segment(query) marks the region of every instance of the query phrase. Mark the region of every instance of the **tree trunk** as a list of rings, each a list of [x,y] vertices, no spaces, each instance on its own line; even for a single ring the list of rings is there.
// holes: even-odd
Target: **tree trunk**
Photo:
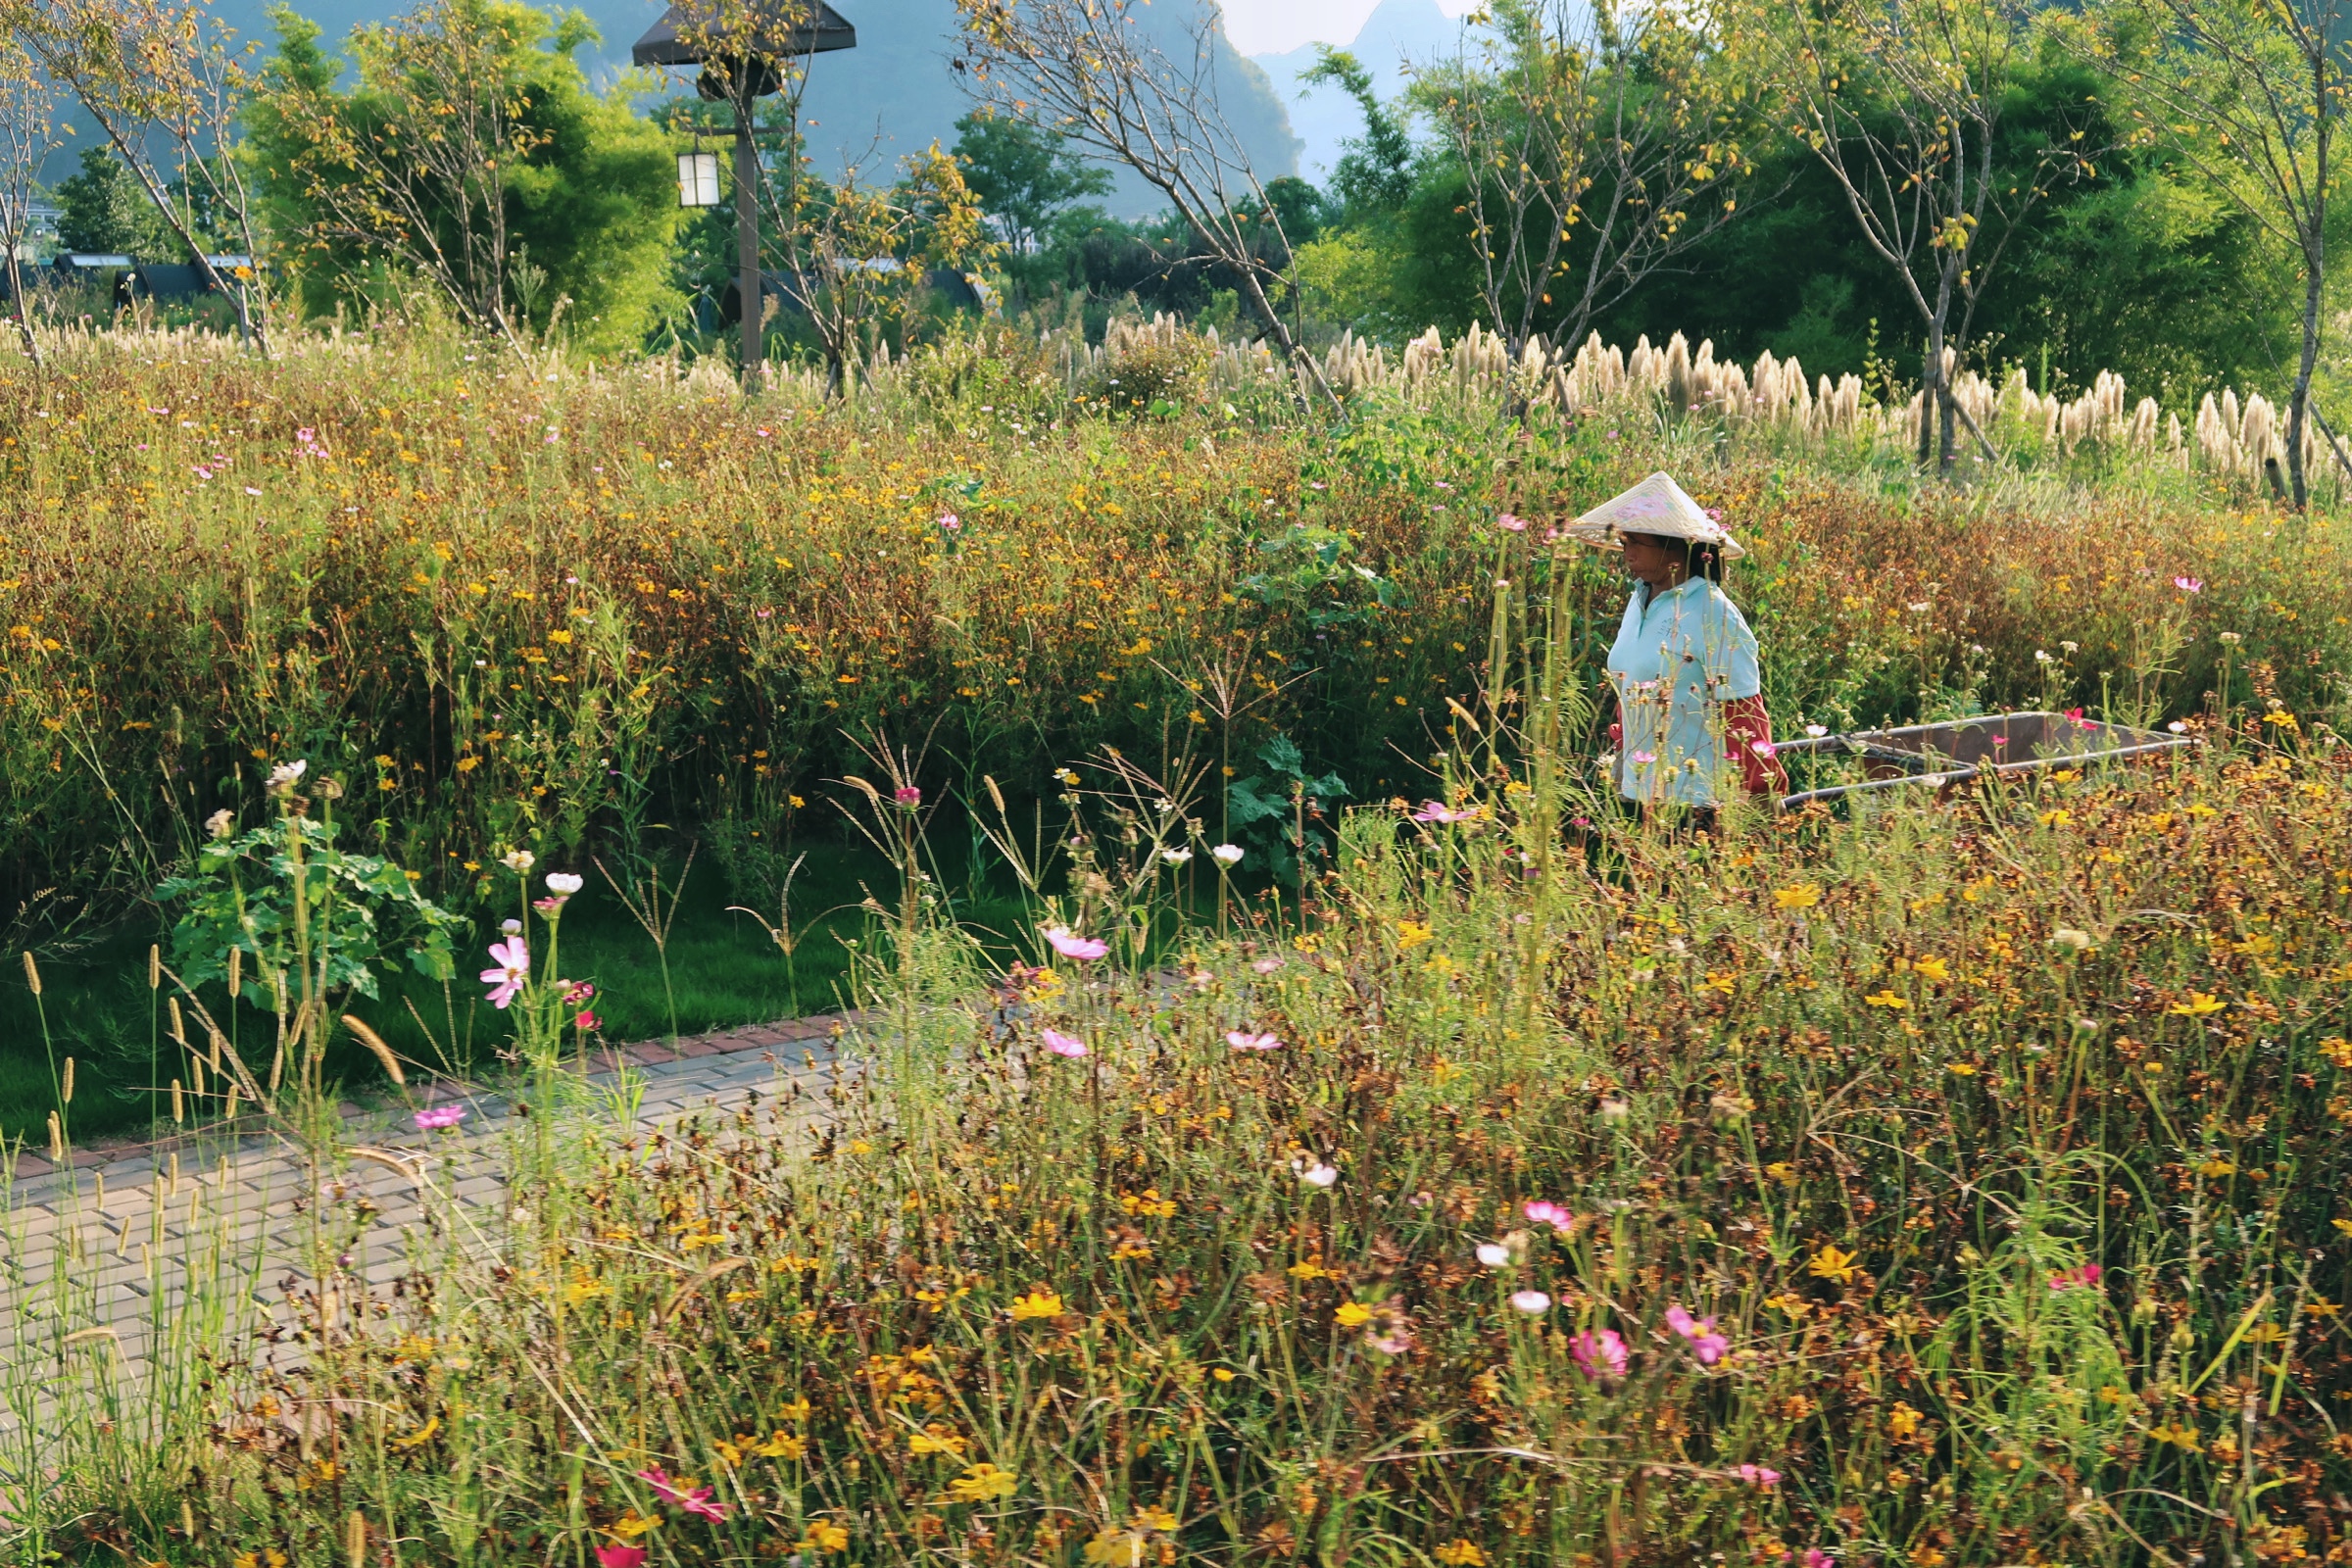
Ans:
[[[2303,512],[2308,504],[2308,480],[2304,461],[2304,432],[2310,414],[2310,392],[2320,347],[2322,298],[2325,279],[2325,241],[2317,235],[2319,214],[2315,212],[2312,237],[2306,244],[2306,295],[2302,318],[2302,347],[2290,404],[2286,437],[2286,461],[2293,510]]]
[[[36,368],[42,366],[42,357],[29,318],[28,306],[25,297],[21,262],[15,239],[8,242],[7,270],[12,303],[24,349],[27,357]]]

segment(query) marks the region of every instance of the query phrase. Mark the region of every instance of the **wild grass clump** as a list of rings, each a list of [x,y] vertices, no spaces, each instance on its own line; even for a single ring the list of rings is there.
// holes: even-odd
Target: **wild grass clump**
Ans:
[[[263,1376],[235,1349],[168,1446],[113,1450],[57,1433],[59,1535],[160,1560],[805,1562],[1899,1563],[2328,1561],[2344,1551],[2347,1242],[2352,769],[2282,713],[2200,726],[2206,749],[2105,772],[2062,768],[1972,796],[1767,820],[1734,811],[1710,841],[1617,817],[1542,724],[1446,755],[1444,811],[1356,810],[1301,905],[1152,946],[1207,840],[1189,791],[1119,758],[1066,776],[1068,824],[1018,853],[1053,957],[996,974],[916,886],[878,931],[864,984],[891,1023],[798,1139],[758,1114],[641,1137],[573,1118],[530,1131],[528,1204],[487,1245],[424,1250],[398,1289],[368,1297],[329,1259],[280,1306],[308,1365]],[[875,786],[871,820],[903,835],[918,805]],[[1560,703],[1574,678],[1540,660],[1533,691]]]

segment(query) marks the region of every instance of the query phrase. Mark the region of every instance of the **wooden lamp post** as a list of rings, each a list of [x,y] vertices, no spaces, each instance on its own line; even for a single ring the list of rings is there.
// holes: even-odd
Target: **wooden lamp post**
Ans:
[[[701,66],[697,91],[707,101],[730,103],[734,112],[734,144],[733,184],[737,224],[742,370],[746,391],[758,388],[764,361],[762,337],[764,300],[759,243],[755,100],[779,90],[784,78],[778,60],[856,47],[855,28],[822,0],[677,0],[632,48],[633,64],[653,67]],[[701,167],[699,154],[692,165],[680,159],[681,202],[694,206],[716,205],[715,171]]]

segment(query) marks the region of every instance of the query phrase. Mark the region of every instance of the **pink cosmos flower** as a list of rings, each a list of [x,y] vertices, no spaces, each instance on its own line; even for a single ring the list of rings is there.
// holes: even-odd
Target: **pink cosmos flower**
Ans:
[[[1575,1216],[1562,1206],[1547,1200],[1529,1200],[1523,1206],[1523,1213],[1528,1220],[1550,1225],[1557,1233],[1568,1234],[1574,1230]]]
[[[597,988],[591,982],[580,982],[559,981],[564,1003],[568,1005],[580,1005],[595,997]]]
[[[2201,592],[2204,585],[2201,580],[2191,576],[2183,575],[2173,578],[2174,585],[2184,592],[2194,594]]]
[[[647,1548],[623,1544],[596,1545],[594,1552],[600,1568],[641,1568],[648,1560],[649,1554]]]
[[[577,1014],[574,1020],[576,1028],[585,1031],[593,1031],[599,1029],[602,1023],[601,1017],[592,1010],[586,1010]]]
[[[1758,740],[1749,743],[1749,749],[1759,758],[1769,760],[1777,757],[1777,746],[1769,741]]]
[[[897,788],[893,793],[893,801],[901,807],[910,810],[920,807],[922,799],[922,793],[919,787],[909,785]]]
[[[1582,1331],[1570,1340],[1570,1354],[1579,1371],[1589,1378],[1619,1378],[1625,1374],[1629,1353],[1625,1342],[1614,1329]]]
[[[1776,1485],[1783,1479],[1782,1472],[1753,1464],[1741,1464],[1736,1467],[1736,1473],[1740,1480],[1759,1487],[1768,1488]]]
[[[1836,1560],[1831,1554],[1816,1546],[1808,1546],[1800,1558],[1801,1568],[1833,1568]]]
[[[1271,975],[1285,966],[1281,957],[1267,956],[1254,960],[1251,965],[1252,971],[1260,975]]]
[[[1657,761],[1656,754],[1643,751],[1636,751],[1631,754],[1631,760],[1638,765],[1646,765]]]
[[[502,1010],[508,1007],[529,979],[530,955],[522,936],[511,934],[505,942],[491,945],[489,956],[497,966],[480,972],[479,980],[492,987],[488,999],[495,1007]]]
[[[1250,1032],[1238,1029],[1227,1032],[1225,1037],[1229,1047],[1236,1051],[1253,1051],[1262,1052],[1280,1048],[1282,1044],[1278,1037],[1269,1032]]]
[[[1702,1320],[1693,1319],[1678,1302],[1667,1307],[1666,1318],[1669,1328],[1690,1342],[1692,1352],[1702,1365],[1713,1365],[1729,1350],[1729,1339],[1715,1332],[1716,1319],[1712,1317]]]
[[[1077,936],[1065,926],[1054,926],[1044,930],[1043,935],[1050,946],[1061,956],[1081,961],[1102,958],[1108,952],[1107,944],[1102,940]]]
[[[2049,1289],[2055,1292],[2078,1288],[2089,1288],[2097,1286],[2103,1274],[2103,1266],[2094,1262],[2083,1264],[2079,1267],[2054,1273],[2049,1278]]]
[[[1427,824],[1447,824],[1474,820],[1479,814],[1478,808],[1472,808],[1458,809],[1447,807],[1445,803],[1433,799],[1425,801],[1421,808],[1410,815],[1412,821]]]
[[[1518,1311],[1532,1316],[1547,1310],[1551,1303],[1551,1298],[1544,1293],[1531,1289],[1514,1293],[1509,1298],[1510,1304]]]
[[[1051,1029],[1046,1029],[1041,1032],[1041,1040],[1047,1050],[1056,1054],[1072,1058],[1086,1057],[1090,1053],[1086,1044],[1072,1036]]]
[[[415,1113],[413,1120],[418,1131],[428,1131],[453,1127],[466,1119],[468,1113],[464,1104],[452,1104],[422,1109]]]
[[[2079,707],[2064,711],[2063,716],[2082,730],[2088,731],[2095,727],[2094,723],[2085,719],[2082,709]]]
[[[714,1491],[708,1487],[687,1488],[673,1481],[659,1466],[638,1472],[638,1478],[648,1483],[659,1496],[687,1513],[714,1521],[723,1521],[727,1512],[727,1506],[716,1502]]]
[[[1497,526],[1509,532],[1524,532],[1528,526],[1528,521],[1508,513],[1503,513],[1497,518]]]
[[[958,531],[960,527],[960,520],[955,513],[945,513],[937,520],[938,526],[945,531],[952,533]]]

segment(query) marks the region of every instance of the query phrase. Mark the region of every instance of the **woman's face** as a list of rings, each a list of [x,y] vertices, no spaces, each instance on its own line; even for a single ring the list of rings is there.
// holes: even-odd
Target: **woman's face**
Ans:
[[[1626,567],[1632,576],[1655,590],[1665,590],[1677,585],[1688,576],[1687,555],[1682,540],[1668,540],[1642,533],[1628,532],[1621,535]]]

